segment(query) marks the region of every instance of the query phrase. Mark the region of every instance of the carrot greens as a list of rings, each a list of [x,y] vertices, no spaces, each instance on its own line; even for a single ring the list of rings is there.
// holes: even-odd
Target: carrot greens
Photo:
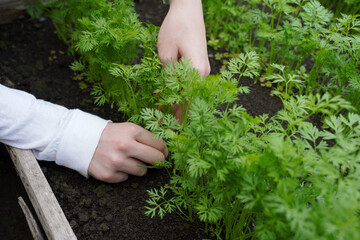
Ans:
[[[360,21],[357,1],[279,0],[203,0],[209,47],[224,52],[215,54],[216,59],[226,58],[222,72],[203,79],[187,58],[162,66],[155,49],[158,27],[139,22],[132,0],[104,0],[67,0],[63,1],[51,1],[43,11],[51,17],[59,35],[69,46],[69,51],[76,59],[71,67],[77,74],[76,80],[92,87],[92,94],[98,106],[109,103],[137,123],[152,131],[155,137],[163,139],[167,142],[170,153],[167,163],[158,163],[169,171],[170,182],[161,188],[148,190],[149,195],[145,215],[163,218],[165,214],[174,212],[190,222],[197,218],[204,222],[210,235],[220,239],[360,239],[360,114],[360,73]],[[240,94],[249,94],[249,88],[241,84],[245,77],[274,88],[272,92],[282,100],[283,108],[271,117],[267,115],[251,116],[245,108],[234,103]],[[184,116],[181,122],[173,116],[173,104],[181,104]],[[32,8],[34,14],[40,12]]]

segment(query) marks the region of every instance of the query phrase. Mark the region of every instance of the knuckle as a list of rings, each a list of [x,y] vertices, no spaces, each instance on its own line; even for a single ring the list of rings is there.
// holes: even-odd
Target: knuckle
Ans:
[[[121,158],[112,157],[109,159],[111,164],[115,169],[122,170],[122,168],[124,164],[124,160]]]
[[[116,144],[119,151],[123,152],[127,152],[129,150],[130,146],[131,145],[129,141],[119,140],[118,140]]]
[[[99,179],[100,180],[104,181],[105,182],[113,182],[114,174],[112,172],[106,171],[107,172],[103,172]]]
[[[99,179],[99,180],[110,183],[123,182],[127,180],[128,180],[129,175],[125,173],[111,172],[105,172],[107,173],[103,173]]]
[[[138,133],[140,131],[140,127],[137,125],[133,123],[128,122],[124,124],[126,124],[127,131],[131,134],[135,134],[134,135]]]

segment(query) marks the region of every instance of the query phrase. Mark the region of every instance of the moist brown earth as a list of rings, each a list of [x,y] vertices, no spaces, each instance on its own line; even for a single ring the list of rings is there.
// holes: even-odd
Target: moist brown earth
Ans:
[[[78,239],[184,239],[188,240],[195,239],[212,238],[204,231],[206,226],[197,220],[190,222],[185,221],[175,214],[168,214],[162,220],[158,218],[151,218],[144,215],[148,189],[156,188],[168,184],[169,177],[165,170],[149,170],[146,176],[140,178],[131,176],[126,182],[117,184],[108,184],[97,181],[91,178],[87,179],[75,172],[52,163],[40,161],[40,165]],[[120,122],[125,120],[122,114],[108,106],[100,107],[96,106],[90,95],[90,86],[81,90],[77,81],[73,80],[74,74],[69,68],[73,58],[67,56],[67,47],[55,34],[53,25],[48,18],[34,19],[24,16],[10,24],[0,25],[0,83],[32,93],[38,98],[62,105],[68,108],[78,108],[116,122]],[[29,231],[17,204],[17,196],[25,194],[12,166],[11,160],[3,147],[0,147],[1,167],[0,190],[0,239],[31,239]],[[239,96],[238,104],[244,106],[250,114],[255,115],[266,113],[273,115],[282,107],[279,99],[270,96],[270,89],[262,87],[251,80],[243,80],[242,84],[250,87],[251,93]],[[136,2],[136,10],[140,15],[140,19],[145,22],[150,22],[159,26],[167,11],[167,6],[160,4],[156,0]],[[219,71],[221,64],[214,59],[215,52],[209,49],[209,54],[213,75]],[[5,209],[14,209],[9,217]],[[15,183],[9,186],[8,182]]]

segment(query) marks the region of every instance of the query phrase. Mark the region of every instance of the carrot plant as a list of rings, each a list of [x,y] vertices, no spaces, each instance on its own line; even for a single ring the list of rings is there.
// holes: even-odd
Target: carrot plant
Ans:
[[[161,64],[155,52],[158,28],[150,24],[145,25],[140,22],[134,8],[134,3],[129,0],[124,1],[90,0],[83,1],[77,0],[67,0],[49,2],[46,10],[52,19],[60,37],[69,44],[71,50],[78,58],[70,67],[75,71],[91,85],[93,89],[92,94],[95,98],[95,102],[100,105],[109,103],[113,106],[117,106],[120,111],[130,116],[139,112],[141,108],[154,105],[153,87],[148,79],[156,78],[160,74]]]
[[[146,213],[153,217],[157,215],[161,217],[168,212],[176,212],[186,219],[192,220],[196,216],[207,224],[207,230],[219,239],[357,239],[360,235],[359,202],[358,151],[360,144],[358,137],[360,133],[360,116],[353,113],[346,115],[333,116],[341,109],[352,109],[351,104],[339,96],[324,95],[288,96],[284,103],[284,109],[270,119],[267,115],[252,117],[241,106],[226,104],[236,99],[237,93],[244,90],[238,83],[236,68],[232,67],[217,77],[210,77],[205,81],[199,81],[199,75],[193,70],[189,70],[188,62],[174,63],[175,67],[170,66],[164,71],[172,80],[158,85],[162,92],[160,96],[165,101],[172,96],[182,96],[192,104],[186,120],[180,124],[171,114],[152,109],[144,109],[138,117],[156,136],[166,139],[170,150],[171,179],[169,184],[158,190],[149,190],[149,199]],[[318,128],[308,121],[313,115],[322,114],[326,119],[322,128]],[[258,69],[252,69],[251,75],[256,77]],[[218,106],[228,106],[220,112]],[[171,198],[167,194],[168,190],[172,191]],[[343,204],[348,201],[353,204]]]
[[[360,1],[358,0],[337,0],[333,1],[325,0],[320,0],[321,3],[328,8],[333,10],[334,11],[336,16],[341,16],[341,14],[359,14],[360,12]]]
[[[167,168],[170,174],[170,182],[159,189],[150,189],[145,214],[162,217],[167,213],[175,212],[185,219],[192,221],[196,216],[205,223],[210,234],[218,239],[360,239],[360,176],[359,155],[360,116],[354,112],[360,105],[356,94],[360,92],[359,73],[359,21],[357,16],[345,15],[334,19],[332,12],[314,0],[292,0],[204,1],[210,45],[216,48],[224,47],[236,57],[229,60],[224,71],[219,74],[202,79],[189,60],[183,59],[179,62],[172,62],[163,68],[155,51],[157,28],[151,25],[144,25],[137,20],[132,1],[86,0],[51,1],[51,8],[47,10],[53,19],[59,34],[70,46],[71,51],[76,52],[78,60],[71,67],[93,85],[93,94],[98,104],[110,103],[129,115],[131,120],[152,131],[156,137],[166,140],[170,152],[168,162],[158,164]],[[239,94],[249,93],[249,89],[241,85],[242,77],[267,80],[277,87],[275,93],[281,97],[284,107],[272,117],[266,115],[252,116],[241,106],[233,104]],[[174,103],[182,105],[189,102],[189,107],[183,106],[183,121],[179,122],[172,113]]]
[[[341,95],[351,102],[359,109],[359,101],[352,96],[358,92],[360,40],[359,42],[360,21],[358,15],[349,15],[345,14],[335,17],[331,10],[324,7],[316,0],[305,1],[293,0],[268,0],[264,1],[254,0],[235,1],[231,0],[221,2],[212,0],[204,1],[209,45],[216,49],[223,48],[232,53],[253,50],[259,54],[263,64],[262,78],[273,78],[274,64],[287,66],[287,74],[296,75],[306,69],[307,76],[298,92],[302,94],[331,92],[335,95]]]

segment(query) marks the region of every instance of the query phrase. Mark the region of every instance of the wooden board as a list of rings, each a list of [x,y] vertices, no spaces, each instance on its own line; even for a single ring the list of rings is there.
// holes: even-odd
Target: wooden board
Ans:
[[[73,240],[77,239],[57,200],[48,183],[38,163],[33,154],[30,150],[23,150],[8,146],[6,146],[9,153],[30,199],[42,226],[49,240]]]
[[[26,0],[0,0],[0,24],[7,23],[11,22],[12,21],[21,15],[26,8],[27,4],[25,1]]]
[[[0,0],[0,24],[9,23],[11,22],[20,16],[20,15],[24,14],[25,9],[33,3],[39,0]],[[46,2],[43,0],[41,0],[41,2]]]

